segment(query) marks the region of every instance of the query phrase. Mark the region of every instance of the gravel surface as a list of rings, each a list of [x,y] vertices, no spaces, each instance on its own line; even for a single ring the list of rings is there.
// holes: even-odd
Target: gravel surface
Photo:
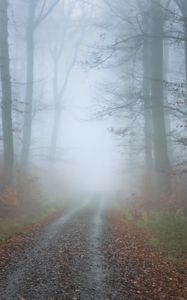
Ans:
[[[163,299],[170,300],[187,300],[186,294],[187,290],[185,273],[159,254],[149,245],[145,232],[135,226],[126,222],[119,209],[112,205],[112,210],[106,209],[105,203],[101,201],[95,204],[85,203],[80,207],[68,213],[35,232],[17,236],[12,240],[5,243],[7,251],[1,251],[0,264],[0,300],[42,300],[46,299],[93,300],[159,300]],[[23,239],[23,243],[16,242],[19,238]]]
[[[105,222],[105,214],[101,203],[91,208],[85,206],[69,213],[52,224],[48,225],[36,238],[33,245],[23,253],[22,257],[15,257],[6,268],[0,271],[0,299],[15,299],[13,300],[22,299],[32,300],[43,299],[69,299],[73,300],[80,299],[84,300],[91,299],[99,300],[102,299],[135,299],[129,295],[125,286],[122,290],[112,288],[111,282],[116,280],[116,270],[110,265],[108,265],[107,260],[104,255],[110,242],[111,236],[109,236],[107,228],[107,222]]]

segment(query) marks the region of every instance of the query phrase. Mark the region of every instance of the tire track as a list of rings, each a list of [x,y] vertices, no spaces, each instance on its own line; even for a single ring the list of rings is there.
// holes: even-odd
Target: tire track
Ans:
[[[106,268],[101,250],[102,228],[104,224],[104,218],[103,214],[104,204],[103,200],[98,206],[94,214],[90,223],[89,234],[88,246],[89,258],[89,269],[85,275],[84,284],[84,288],[81,293],[80,299],[84,300],[95,299],[106,299],[104,284],[105,285]]]
[[[43,280],[38,280],[40,292],[46,291],[47,287],[45,281],[47,282],[46,275],[49,277],[49,270],[48,266],[49,260],[53,261],[53,256],[55,248],[56,239],[59,239],[59,233],[62,234],[63,228],[67,226],[71,221],[71,219],[85,209],[88,204],[88,201],[81,206],[71,211],[57,220],[57,221],[47,226],[38,237],[35,242],[32,249],[28,248],[23,255],[23,257],[18,262],[16,257],[11,263],[6,273],[0,271],[0,299],[5,300],[10,299],[22,299],[21,292],[23,286],[26,286],[29,293],[29,299],[33,299],[32,293],[37,285],[35,280],[38,273]],[[32,283],[32,282],[35,282],[35,288]]]
[[[0,282],[0,300],[88,300],[131,299],[129,298],[120,298],[118,293],[111,287],[110,288],[113,269],[108,264],[105,253],[109,250],[104,246],[111,243],[107,222],[105,220],[107,213],[104,201],[93,204],[88,203],[81,206],[47,227],[36,240],[33,249],[28,249],[20,261],[16,261],[10,265],[8,274],[4,274]]]

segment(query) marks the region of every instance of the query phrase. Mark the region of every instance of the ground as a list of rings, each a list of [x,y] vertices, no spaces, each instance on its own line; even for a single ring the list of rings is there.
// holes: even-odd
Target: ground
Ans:
[[[85,202],[79,207],[65,213],[59,218],[41,226],[21,232],[0,245],[0,299],[25,299],[29,300],[36,299],[66,299],[73,300],[80,299],[84,300],[91,299],[95,300],[116,299],[138,299],[152,299],[183,300],[187,299],[187,274],[184,268],[176,266],[151,248],[147,242],[149,238],[144,231],[133,226],[126,221],[118,209],[106,209],[104,201],[100,201],[93,206]]]

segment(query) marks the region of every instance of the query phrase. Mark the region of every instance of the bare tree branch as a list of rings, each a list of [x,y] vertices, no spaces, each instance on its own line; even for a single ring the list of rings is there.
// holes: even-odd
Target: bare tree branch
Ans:
[[[42,16],[42,13],[44,10],[46,2],[45,0],[44,3],[43,8],[39,16],[35,21],[34,24],[34,28],[36,28],[40,25],[38,24],[41,24],[52,11],[56,6],[59,2],[61,0],[56,0],[47,10],[45,13],[44,12]]]

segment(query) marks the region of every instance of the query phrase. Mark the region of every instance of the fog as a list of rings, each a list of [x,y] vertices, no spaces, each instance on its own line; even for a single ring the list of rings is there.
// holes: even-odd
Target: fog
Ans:
[[[0,0],[0,217],[0,299],[20,299],[24,300],[61,299],[83,300],[128,299],[144,300],[151,299],[187,299],[187,158],[187,0]]]
[[[135,198],[144,198],[159,199],[166,195],[176,193],[173,188],[176,184],[184,199],[185,163],[186,140],[185,135],[185,103],[186,83],[184,62],[186,58],[184,48],[185,43],[182,19],[178,22],[171,16],[183,13],[181,6],[174,1],[119,1],[115,3],[109,0],[95,1],[72,0],[26,1],[10,1],[4,4],[4,18],[9,17],[2,25],[1,39],[6,41],[1,50],[2,72],[2,116],[1,163],[3,167],[2,175],[2,192],[5,186],[13,186],[16,190],[20,178],[32,178],[40,187],[42,198],[55,198],[56,193],[63,200],[70,194],[84,194],[105,193],[125,203]],[[163,35],[158,42],[154,35]],[[158,19],[163,19],[160,28]],[[176,179],[174,173],[183,178]],[[6,75],[6,85],[3,79]]]

